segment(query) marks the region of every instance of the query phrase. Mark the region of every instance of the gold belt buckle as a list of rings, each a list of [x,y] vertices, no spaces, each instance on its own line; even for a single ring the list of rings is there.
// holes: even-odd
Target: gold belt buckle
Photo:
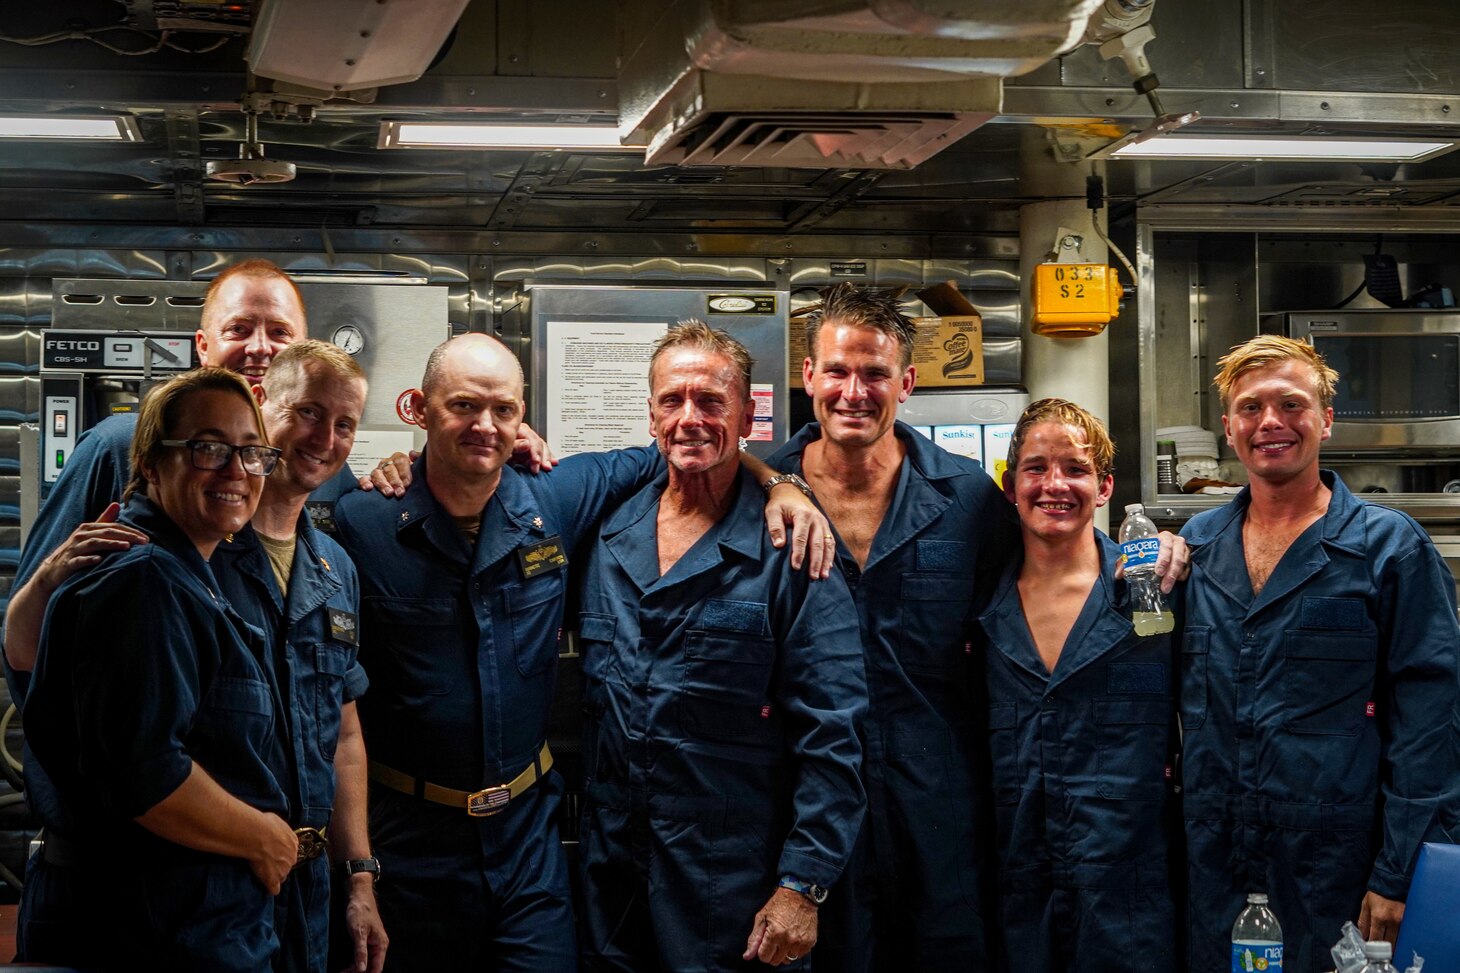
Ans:
[[[498,785],[477,791],[468,795],[467,804],[467,812],[470,816],[479,817],[491,816],[499,812],[508,804],[512,797],[509,787],[505,785]]]
[[[295,867],[318,857],[326,851],[328,846],[328,840],[323,830],[311,827],[301,827],[293,830],[298,841],[298,846]]]

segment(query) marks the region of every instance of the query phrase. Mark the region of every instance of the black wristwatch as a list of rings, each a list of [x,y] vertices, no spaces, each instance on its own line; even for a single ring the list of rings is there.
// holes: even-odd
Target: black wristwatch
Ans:
[[[370,873],[375,883],[379,882],[381,875],[381,866],[377,857],[371,857],[360,859],[349,859],[342,862],[340,867],[344,872],[347,879],[359,873]]]

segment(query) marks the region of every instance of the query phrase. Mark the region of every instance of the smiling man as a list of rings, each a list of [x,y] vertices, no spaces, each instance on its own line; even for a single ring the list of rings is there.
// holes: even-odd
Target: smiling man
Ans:
[[[1320,445],[1330,436],[1337,374],[1308,344],[1262,335],[1232,349],[1217,376],[1227,441],[1249,474],[1249,486],[1226,506],[1195,516],[1182,532],[1193,548],[1191,578],[1185,590],[1181,691],[1184,799],[1189,865],[1189,968],[1196,973],[1226,971],[1230,930],[1249,892],[1265,892],[1284,932],[1286,970],[1308,973],[1329,968],[1328,950],[1345,920],[1356,920],[1365,938],[1395,940],[1420,842],[1453,839],[1457,766],[1457,631],[1454,579],[1421,526],[1402,513],[1355,498],[1335,474],[1319,468]]]
[[[368,382],[353,357],[329,343],[309,339],[291,343],[274,358],[258,392],[271,445],[282,451],[278,466],[267,482],[251,524],[229,535],[215,552],[214,573],[228,601],[267,637],[269,664],[286,713],[294,774],[287,789],[293,811],[290,822],[301,830],[307,850],[275,902],[281,950],[273,965],[277,973],[323,973],[327,970],[330,870],[333,862],[346,902],[346,923],[353,948],[352,969],[379,973],[388,944],[373,896],[380,865],[371,855],[366,816],[366,755],[356,704],[368,682],[358,661],[360,593],[354,564],[337,543],[313,527],[303,507],[310,496],[345,467],[364,408]],[[329,846],[308,840],[315,833],[327,836]]]
[[[1102,973],[1127,967],[1132,957],[1151,970],[1176,970],[1176,914],[1167,851],[1174,826],[1175,798],[1165,777],[1175,748],[1173,643],[1170,634],[1139,637],[1132,628],[1126,585],[1114,577],[1120,548],[1093,526],[1094,515],[1112,496],[1114,446],[1100,421],[1066,399],[1043,399],[1029,406],[1014,427],[1003,493],[1018,511],[1023,542],[979,618],[988,643],[985,660],[993,789],[997,821],[998,905],[1002,947],[996,969],[1021,973]]]
[[[855,616],[845,582],[838,576],[814,583],[769,542],[761,526],[762,491],[742,463],[737,440],[751,429],[750,357],[728,334],[691,319],[674,327],[657,343],[650,365],[649,425],[668,463],[667,472],[606,518],[585,570],[580,620],[585,686],[585,797],[580,841],[584,883],[585,968],[600,973],[725,971],[805,962],[818,937],[818,908],[848,860],[865,810],[856,722],[865,708],[865,679]]]

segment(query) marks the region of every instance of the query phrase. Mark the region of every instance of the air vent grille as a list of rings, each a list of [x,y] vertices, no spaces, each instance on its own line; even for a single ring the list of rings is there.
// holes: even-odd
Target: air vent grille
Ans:
[[[992,115],[983,113],[937,112],[876,112],[820,113],[779,111],[759,113],[710,113],[689,129],[664,131],[646,153],[649,164],[901,169],[912,168],[983,124]]]

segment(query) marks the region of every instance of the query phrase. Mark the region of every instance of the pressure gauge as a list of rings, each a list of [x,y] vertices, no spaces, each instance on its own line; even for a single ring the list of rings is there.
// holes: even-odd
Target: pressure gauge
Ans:
[[[331,339],[334,344],[352,356],[357,355],[364,347],[364,337],[359,328],[353,325],[343,325],[335,330]]]

